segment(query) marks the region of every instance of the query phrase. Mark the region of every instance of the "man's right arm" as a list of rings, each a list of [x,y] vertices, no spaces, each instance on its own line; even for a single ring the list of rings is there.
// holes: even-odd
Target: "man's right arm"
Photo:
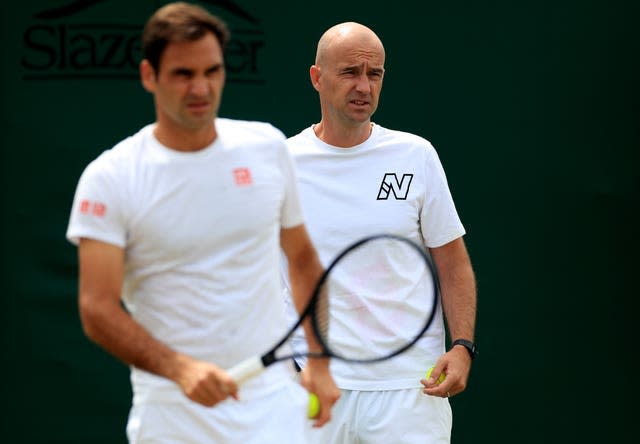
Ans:
[[[82,238],[78,246],[79,264],[79,312],[85,334],[104,349],[125,363],[169,379],[177,383],[188,398],[203,405],[212,406],[230,396],[237,397],[237,386],[227,373],[213,364],[195,360],[170,348],[150,335],[148,331],[133,319],[122,307],[120,300],[124,277],[124,250],[114,245],[90,239]]]

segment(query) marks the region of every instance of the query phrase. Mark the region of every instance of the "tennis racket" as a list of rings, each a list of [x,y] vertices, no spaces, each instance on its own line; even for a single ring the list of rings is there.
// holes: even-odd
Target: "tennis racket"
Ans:
[[[377,234],[360,239],[348,246],[331,261],[318,281],[309,302],[297,321],[273,347],[261,356],[252,357],[227,370],[237,383],[241,383],[257,375],[274,363],[300,357],[327,357],[362,364],[384,361],[404,352],[421,340],[434,319],[438,308],[439,286],[435,267],[423,248],[407,238],[391,234]],[[293,351],[285,345],[307,317],[310,317],[314,333],[321,347],[321,352]]]

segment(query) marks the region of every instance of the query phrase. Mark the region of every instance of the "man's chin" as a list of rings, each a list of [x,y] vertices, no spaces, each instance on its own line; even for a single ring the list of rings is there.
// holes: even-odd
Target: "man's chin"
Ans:
[[[216,117],[216,113],[205,113],[201,114],[194,114],[190,115],[185,124],[188,128],[195,129],[200,129],[210,125]]]

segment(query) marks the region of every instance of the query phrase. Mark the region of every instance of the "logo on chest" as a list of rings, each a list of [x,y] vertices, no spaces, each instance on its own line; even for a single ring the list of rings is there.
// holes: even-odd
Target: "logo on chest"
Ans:
[[[383,178],[380,187],[377,197],[377,200],[387,200],[391,197],[397,200],[406,200],[407,198],[411,183],[413,178],[413,174],[404,173],[399,180],[397,173],[386,173]]]
[[[234,179],[237,186],[247,186],[252,184],[253,180],[249,168],[243,167],[241,168],[237,168],[233,170]]]

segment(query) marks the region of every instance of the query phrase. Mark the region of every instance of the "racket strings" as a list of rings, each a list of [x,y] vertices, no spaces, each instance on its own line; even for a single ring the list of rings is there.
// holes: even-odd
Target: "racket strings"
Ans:
[[[316,321],[317,331],[316,333],[321,337],[321,340],[326,340],[329,336],[330,315],[328,290],[326,286],[323,285],[320,289],[316,302],[314,317]]]
[[[435,308],[435,293],[434,280],[431,276],[432,270],[424,252],[407,240],[384,236],[362,243],[345,254],[331,266],[323,286],[323,293],[327,295],[318,306],[315,314],[321,341],[331,354],[353,361],[377,361],[393,355],[418,339],[428,323]]]

